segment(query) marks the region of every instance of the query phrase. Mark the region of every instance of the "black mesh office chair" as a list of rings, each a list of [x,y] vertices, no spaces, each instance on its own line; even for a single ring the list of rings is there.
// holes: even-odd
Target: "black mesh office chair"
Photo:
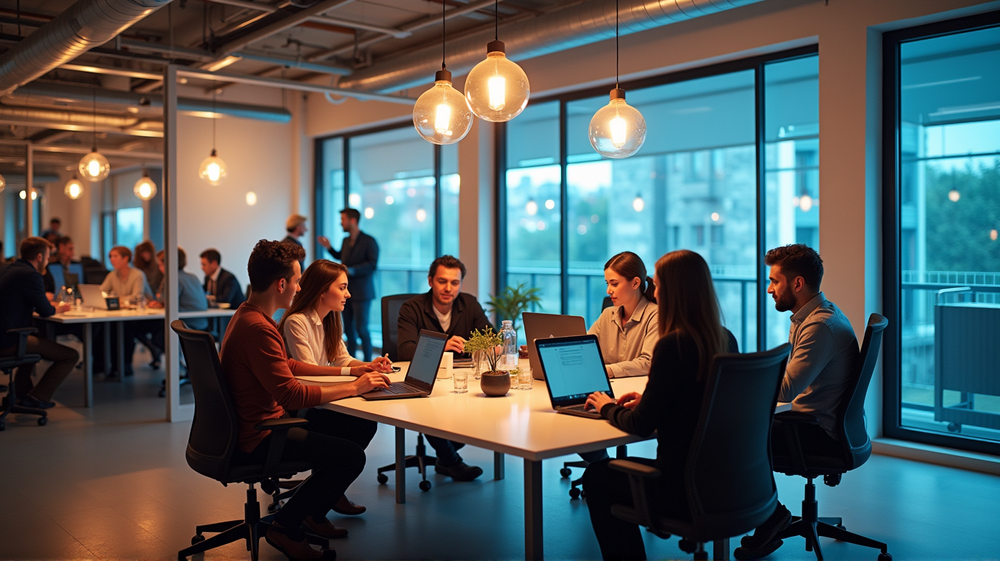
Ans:
[[[385,296],[381,299],[382,327],[382,351],[393,361],[397,360],[398,352],[398,321],[400,310],[404,303],[419,294],[401,294],[397,295]],[[423,435],[418,432],[415,454],[405,457],[405,468],[417,467],[421,475],[421,481],[418,487],[423,491],[428,491],[432,486],[426,477],[427,469],[435,465],[436,457],[426,455],[426,447]],[[377,479],[380,484],[385,484],[389,481],[386,472],[395,471],[395,463],[377,468]]]
[[[37,425],[43,426],[47,424],[47,412],[43,409],[20,406],[16,404],[17,397],[16,393],[15,372],[19,367],[32,365],[38,363],[42,358],[37,354],[26,354],[27,336],[38,331],[34,328],[8,329],[7,334],[17,334],[19,338],[15,356],[0,358],[0,370],[9,376],[8,394],[3,401],[2,412],[0,412],[0,431],[5,430],[6,417],[11,414],[23,414],[38,415]]]
[[[888,323],[885,317],[872,313],[869,318],[853,379],[838,410],[836,429],[842,447],[837,454],[830,455],[804,454],[798,436],[797,425],[818,425],[816,418],[805,413],[791,411],[779,414],[774,417],[790,428],[788,442],[788,456],[774,456],[774,470],[789,475],[798,475],[806,478],[801,517],[794,517],[792,524],[777,537],[801,536],[805,538],[806,551],[815,551],[818,561],[823,559],[818,537],[822,536],[880,550],[879,561],[892,561],[886,544],[846,531],[840,518],[819,518],[813,479],[823,476],[825,485],[834,486],[840,483],[843,474],[864,464],[871,455],[871,443],[866,427],[864,412],[864,402],[880,349],[883,332]]]
[[[771,422],[790,347],[786,344],[769,351],[744,354],[719,354],[713,360],[706,384],[700,416],[691,442],[685,473],[690,519],[674,519],[661,514],[654,489],[661,472],[653,467],[625,460],[613,460],[610,467],[629,474],[634,506],[612,505],[612,513],[622,520],[644,526],[661,537],[682,536],[681,548],[695,555],[695,559],[707,559],[704,543],[716,541],[715,558],[728,559],[727,539],[750,531],[765,521],[777,507],[777,492],[771,469],[770,444]]]
[[[259,430],[271,430],[274,437],[269,448],[265,464],[242,464],[234,460],[239,434],[239,422],[212,336],[205,332],[187,329],[179,319],[171,323],[171,328],[179,337],[181,346],[188,359],[188,367],[195,400],[195,412],[186,453],[187,464],[194,470],[227,486],[231,483],[244,483],[248,485],[243,519],[196,526],[196,535],[191,539],[192,546],[178,552],[178,560],[239,540],[244,539],[254,561],[258,559],[259,537],[265,533],[272,517],[261,518],[255,485],[259,483],[266,492],[273,492],[273,481],[280,476],[286,478],[311,468],[307,462],[280,462],[288,429],[309,424],[305,419],[291,418],[272,419],[258,424],[255,428]],[[207,539],[203,536],[205,532],[218,533]],[[323,540],[313,543],[324,544],[328,543]]]

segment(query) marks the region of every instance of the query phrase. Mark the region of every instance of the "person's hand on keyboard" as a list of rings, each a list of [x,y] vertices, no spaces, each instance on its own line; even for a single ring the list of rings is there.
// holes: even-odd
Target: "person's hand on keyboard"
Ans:
[[[352,383],[355,387],[355,395],[371,392],[370,391],[383,389],[389,386],[390,380],[385,374],[377,372],[366,372],[360,376]]]
[[[629,409],[634,409],[639,403],[641,399],[641,394],[634,392],[630,392],[618,397],[617,404]]]
[[[613,399],[603,392],[595,392],[588,396],[586,403],[587,409],[591,409],[600,412],[603,406],[609,403],[614,403]]]

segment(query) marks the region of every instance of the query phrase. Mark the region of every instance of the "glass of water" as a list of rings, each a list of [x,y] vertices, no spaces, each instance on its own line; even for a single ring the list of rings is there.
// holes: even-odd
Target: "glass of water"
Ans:
[[[532,371],[530,367],[523,365],[519,367],[518,378],[518,389],[523,390],[533,390],[533,382]]]
[[[464,368],[458,368],[453,370],[453,375],[452,375],[455,393],[467,393],[468,389],[468,378],[470,369]]]

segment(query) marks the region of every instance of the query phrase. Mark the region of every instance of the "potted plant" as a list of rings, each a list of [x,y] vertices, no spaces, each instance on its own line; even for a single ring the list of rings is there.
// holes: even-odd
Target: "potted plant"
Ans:
[[[510,375],[506,372],[497,370],[501,357],[497,350],[502,343],[500,334],[494,332],[492,328],[487,327],[484,331],[474,330],[464,346],[464,351],[470,353],[476,358],[476,368],[482,368],[481,388],[486,395],[492,397],[497,397],[506,395],[510,388]]]
[[[528,288],[524,283],[520,283],[515,287],[508,286],[497,295],[491,296],[487,304],[491,312],[497,315],[499,320],[506,319],[512,320],[515,332],[519,329],[519,320],[522,313],[529,310],[532,305],[540,305],[541,300],[538,294],[541,288],[535,287]]]

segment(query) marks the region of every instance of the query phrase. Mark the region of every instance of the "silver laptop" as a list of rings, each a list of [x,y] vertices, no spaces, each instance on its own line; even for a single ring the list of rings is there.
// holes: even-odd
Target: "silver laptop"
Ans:
[[[582,335],[547,339],[536,339],[539,362],[546,378],[546,385],[552,406],[557,412],[591,418],[600,418],[600,411],[585,408],[585,403],[588,396],[595,392],[603,392],[614,400],[614,394],[605,370],[605,366],[596,335]]]
[[[79,284],[79,293],[83,301],[83,305],[101,310],[109,310],[107,302],[101,289],[101,285],[95,284]]]
[[[545,380],[543,370],[538,361],[534,340],[586,334],[587,330],[584,318],[580,316],[574,316],[525,312],[522,314],[528,350],[528,356],[534,379]]]
[[[373,391],[360,395],[367,400],[393,399],[428,396],[432,392],[437,373],[449,335],[421,329],[414,356],[411,361],[404,381],[390,384],[388,388]]]

